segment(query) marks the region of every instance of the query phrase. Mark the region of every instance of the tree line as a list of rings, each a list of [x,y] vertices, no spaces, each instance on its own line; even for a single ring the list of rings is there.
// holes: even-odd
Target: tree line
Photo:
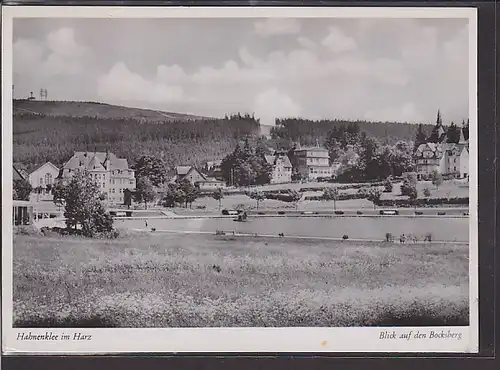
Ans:
[[[354,121],[338,119],[333,119],[313,120],[301,118],[281,118],[276,120],[276,126],[271,129],[271,138],[278,140],[287,140],[305,145],[313,145],[318,141],[323,142],[327,137],[331,130],[343,127],[351,127],[356,126],[368,135],[378,139],[384,144],[393,144],[401,140],[410,141],[414,139],[416,130],[416,125],[408,123],[384,122],[374,122],[358,120]],[[431,131],[432,125],[422,125],[425,129]]]
[[[255,136],[259,134],[259,121],[249,115],[232,116],[225,119],[184,120],[174,121],[151,121],[141,122],[134,119],[116,119],[84,117],[50,116],[28,113],[15,113],[14,118],[13,146],[14,144],[13,159],[18,168],[30,170],[48,161],[60,167],[77,151],[104,151],[108,149],[120,157],[127,158],[132,165],[135,159],[144,154],[152,155],[163,159],[168,167],[183,164],[201,165],[204,161],[220,159],[232,151],[237,141],[246,136]]]

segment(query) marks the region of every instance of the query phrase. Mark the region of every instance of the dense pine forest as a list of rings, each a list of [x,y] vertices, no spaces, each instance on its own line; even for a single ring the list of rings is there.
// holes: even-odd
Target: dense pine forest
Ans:
[[[43,114],[25,113],[16,113],[14,117],[13,134],[14,143],[13,162],[20,168],[29,171],[48,161],[59,167],[70,158],[75,151],[104,151],[108,149],[120,157],[127,158],[131,164],[142,155],[153,155],[162,158],[167,166],[186,164],[194,164],[201,165],[203,161],[219,159],[231,153],[239,139],[248,136],[257,136],[259,131],[259,121],[243,116],[230,117],[224,119],[187,120],[166,122],[160,121],[141,122],[135,119],[119,118],[113,119],[90,117],[47,116]]]
[[[170,120],[162,116],[147,117],[140,109],[112,106],[100,103],[17,101],[15,105],[13,124],[14,144],[13,160],[16,167],[30,171],[48,161],[60,167],[77,151],[104,151],[108,149],[120,157],[127,158],[132,166],[141,155],[151,155],[162,159],[168,167],[183,164],[201,165],[207,161],[221,159],[233,151],[237,143],[246,137],[257,138],[260,133],[259,119],[247,114],[238,114],[216,118],[196,117],[187,115],[177,114],[178,119],[172,119],[176,115],[171,113]],[[271,139],[267,141],[267,145],[276,149],[289,146],[295,141],[304,145],[323,144],[333,128],[355,123],[339,120],[312,121],[298,118],[277,120],[277,126],[271,130]],[[381,143],[392,144],[399,140],[414,140],[417,126],[409,124],[389,123],[355,122],[361,131],[378,139]],[[430,132],[432,127],[430,125],[423,130]],[[75,116],[70,116],[72,110]]]
[[[415,140],[417,125],[405,123],[385,122],[352,121],[342,120],[322,120],[316,121],[300,118],[285,118],[276,120],[276,126],[271,129],[271,137],[276,140],[288,140],[299,143],[303,145],[314,145],[316,142],[323,143],[332,129],[339,128],[343,126],[355,125],[369,136],[376,138],[383,144],[393,144],[400,140],[409,141]],[[425,132],[431,132],[433,125],[422,125]]]

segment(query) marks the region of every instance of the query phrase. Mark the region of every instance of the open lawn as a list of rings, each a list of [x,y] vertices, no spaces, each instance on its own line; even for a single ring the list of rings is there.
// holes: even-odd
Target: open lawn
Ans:
[[[417,184],[418,198],[425,198],[424,189],[428,188],[431,193],[429,198],[442,198],[465,197],[469,197],[469,188],[464,180],[450,180],[442,182],[444,183],[438,187],[434,186],[431,181],[419,181]],[[381,199],[393,199],[401,197],[401,192],[400,188],[402,183],[394,184],[392,193],[383,193]]]
[[[139,327],[322,326],[423,325],[468,325],[468,246],[459,244],[403,245],[398,244],[276,239],[206,235],[182,235],[143,233],[133,233],[114,240],[94,240],[75,237],[27,235],[15,235],[13,248],[14,310],[14,326],[19,327],[103,327]]]

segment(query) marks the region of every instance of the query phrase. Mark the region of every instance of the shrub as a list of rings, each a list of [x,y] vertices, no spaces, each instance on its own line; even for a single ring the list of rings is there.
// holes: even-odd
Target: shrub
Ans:
[[[384,184],[384,192],[389,193],[391,193],[393,190],[393,185],[390,179],[387,179]]]
[[[43,232],[42,232],[33,226],[31,225],[20,225],[22,226],[17,226],[13,228],[14,234],[22,235],[26,235],[37,236],[43,234]]]
[[[342,238],[344,240],[346,240],[350,237],[346,234],[344,234]]]
[[[408,207],[417,206],[424,207],[442,205],[469,205],[469,197],[454,197],[452,198],[424,198],[414,200],[406,199],[382,199],[376,202],[377,206],[390,207]]]
[[[429,188],[425,188],[423,191],[424,196],[426,197],[430,197],[431,195],[431,190]]]
[[[432,241],[432,237],[433,237],[432,233],[426,233],[425,236],[424,241],[432,242],[430,241]]]

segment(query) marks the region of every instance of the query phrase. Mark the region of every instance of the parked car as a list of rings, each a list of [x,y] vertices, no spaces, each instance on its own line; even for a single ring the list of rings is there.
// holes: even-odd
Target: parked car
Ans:
[[[380,215],[399,215],[399,211],[397,210],[380,210]]]
[[[344,213],[345,212],[341,210],[336,210],[334,213],[339,215],[343,215]]]
[[[223,209],[222,211],[222,215],[237,215],[241,212],[236,210],[231,210]]]

